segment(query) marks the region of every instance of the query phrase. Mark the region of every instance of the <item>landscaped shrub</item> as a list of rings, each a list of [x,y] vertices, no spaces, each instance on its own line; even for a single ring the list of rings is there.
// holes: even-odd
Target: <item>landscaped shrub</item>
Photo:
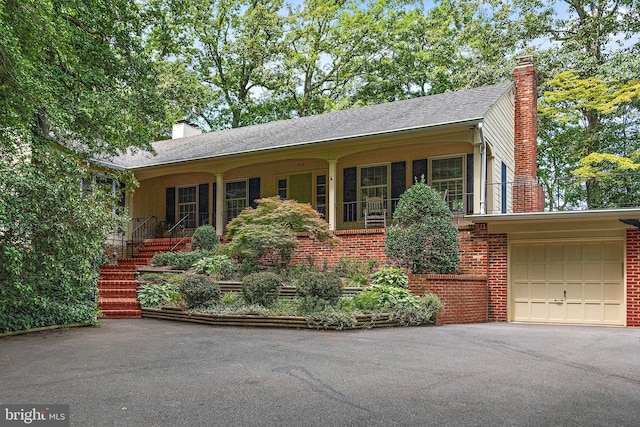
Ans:
[[[416,304],[417,297],[411,294],[408,290],[394,286],[384,285],[372,285],[372,286],[355,295],[352,300],[355,307],[364,311],[389,309],[401,304]]]
[[[442,310],[443,305],[439,298],[433,294],[427,294],[422,297],[417,297],[417,303],[405,304],[396,305],[390,313],[390,320],[395,320],[401,325],[407,326],[411,325],[415,326],[435,323],[437,315]]]
[[[177,288],[177,286],[169,283],[162,283],[158,284],[150,284],[140,289],[137,296],[138,300],[143,307],[155,307],[175,302],[177,303],[180,299],[180,293]]]
[[[188,308],[193,308],[202,307],[216,303],[220,298],[220,291],[218,285],[212,282],[208,277],[201,275],[187,275],[181,284],[179,290]]]
[[[292,254],[296,244],[297,240],[295,233],[290,227],[280,224],[254,224],[247,228],[237,234],[229,244],[229,251],[232,256],[239,260],[246,260],[257,264],[261,264],[273,266],[286,265]]]
[[[213,249],[221,243],[214,227],[210,225],[202,225],[195,230],[192,237],[192,241],[191,245],[193,250],[200,250],[209,251]]]
[[[357,319],[355,314],[336,309],[330,306],[321,311],[314,312],[307,315],[307,323],[310,328],[321,329],[336,328],[338,330],[354,328],[357,324]]]
[[[230,258],[226,255],[214,255],[198,260],[193,266],[195,271],[202,274],[214,275],[217,279],[227,279],[233,276],[235,269],[234,265]]]
[[[378,285],[384,285],[397,287],[407,289],[409,282],[408,276],[402,269],[396,268],[386,267],[388,268],[383,268],[374,273],[371,278],[373,284]]]
[[[372,285],[372,286],[353,297],[347,306],[352,306],[360,310],[367,312],[373,311],[376,312],[388,312],[391,320],[397,321],[401,325],[421,325],[434,323],[437,315],[442,310],[443,306],[437,295],[429,294],[422,297],[415,296],[405,289],[393,286],[381,285]]]
[[[254,209],[245,209],[229,223],[227,237],[230,241],[229,245],[230,253],[239,259],[248,259],[272,265],[286,265],[289,258],[297,242],[295,232],[307,232],[313,238],[322,242],[332,243],[337,240],[330,230],[328,225],[310,205],[301,203],[291,200],[282,200],[276,196],[257,200],[258,206]]]
[[[319,307],[325,307],[329,305],[335,305],[342,295],[342,283],[339,277],[331,273],[315,272],[307,272],[298,279],[297,291],[298,295],[304,299],[306,308],[315,309]]]
[[[191,252],[168,252],[155,254],[151,262],[155,265],[169,266],[179,270],[186,270],[190,268],[199,260],[205,257],[207,253],[203,251],[193,251]]]
[[[452,215],[447,205],[439,193],[426,184],[423,177],[421,181],[414,183],[401,197],[393,216],[395,223],[387,228],[385,253],[391,259],[396,262],[402,267],[410,269],[412,273],[438,273],[443,274],[455,272],[459,261],[457,234],[457,230],[452,221]]]
[[[380,264],[376,259],[363,260],[346,258],[341,258],[333,270],[335,274],[343,279],[343,285],[351,287],[365,287],[369,284],[369,279],[375,268]]]
[[[271,272],[258,272],[243,277],[242,288],[243,297],[248,304],[256,304],[267,307],[273,304],[278,298],[279,291],[281,284],[281,280],[279,276]]]

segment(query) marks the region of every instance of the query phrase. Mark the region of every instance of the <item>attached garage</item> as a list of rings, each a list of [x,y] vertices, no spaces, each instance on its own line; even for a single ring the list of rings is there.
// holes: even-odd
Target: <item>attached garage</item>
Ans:
[[[625,317],[624,296],[624,240],[579,241],[559,242],[512,242],[509,251],[510,267],[509,305],[512,321],[525,322],[623,325]]]
[[[498,215],[475,215],[470,217],[478,229],[487,233],[487,267],[489,300],[488,319],[494,321],[621,326],[640,326],[640,225],[640,208],[627,209],[557,212],[522,213]]]

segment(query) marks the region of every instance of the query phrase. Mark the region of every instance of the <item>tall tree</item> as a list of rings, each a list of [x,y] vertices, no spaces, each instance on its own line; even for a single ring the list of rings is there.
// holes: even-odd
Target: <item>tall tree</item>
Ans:
[[[567,8],[565,15],[555,20],[548,36],[556,44],[541,54],[543,74],[540,89],[542,93],[540,115],[539,175],[548,193],[548,202],[551,208],[560,208],[566,204],[573,205],[577,203],[571,189],[565,188],[562,177],[568,177],[582,159],[593,153],[608,153],[626,156],[640,147],[637,86],[634,81],[640,73],[639,63],[637,59],[638,43],[637,30],[640,19],[638,2],[633,0],[611,1],[598,1],[566,0],[555,5]]]
[[[164,66],[166,76],[165,81],[172,81],[171,88],[179,100],[188,101],[188,95],[196,93],[197,104],[185,105],[184,111],[188,118],[201,122],[211,129],[242,126],[267,121],[253,114],[262,93],[269,85],[271,71],[280,52],[283,32],[283,18],[279,13],[283,6],[281,0],[153,0],[148,3],[147,14],[156,18],[151,25],[150,46],[159,58],[174,63]]]
[[[131,146],[146,147],[163,120],[161,100],[156,91],[155,69],[143,52],[141,24],[136,3],[124,0],[5,0],[0,3],[0,108],[3,112],[0,116],[0,332],[61,323],[94,321],[97,311],[96,302],[97,264],[101,258],[105,234],[118,220],[112,213],[116,200],[98,181],[81,191],[81,178],[91,183],[92,175],[84,162],[94,156],[121,152]]]

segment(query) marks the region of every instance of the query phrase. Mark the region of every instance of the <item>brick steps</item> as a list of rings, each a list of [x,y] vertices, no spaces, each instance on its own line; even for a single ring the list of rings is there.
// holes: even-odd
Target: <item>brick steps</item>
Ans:
[[[169,251],[176,242],[164,237],[163,239],[147,239],[139,249],[135,258],[120,258],[117,265],[103,265],[100,269],[100,277],[98,281],[98,288],[99,294],[98,307],[102,314],[102,318],[112,319],[141,318],[142,314],[141,308],[137,298],[135,275],[138,268],[147,266],[151,263],[153,256],[157,253]],[[191,250],[191,238],[187,238],[174,250],[187,251]]]

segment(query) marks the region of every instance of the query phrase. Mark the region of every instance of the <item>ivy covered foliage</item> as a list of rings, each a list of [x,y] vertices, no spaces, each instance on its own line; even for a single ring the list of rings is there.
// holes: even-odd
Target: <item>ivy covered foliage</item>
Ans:
[[[107,233],[116,226],[118,219],[111,211],[117,203],[110,187],[95,181],[90,185],[81,186],[80,176],[90,181],[89,172],[56,149],[42,148],[31,153],[32,158],[39,158],[38,162],[17,161],[12,164],[0,161],[0,332],[19,330],[51,325],[93,321],[98,313],[96,300],[98,269],[102,255],[102,244]]]
[[[314,239],[331,244],[337,240],[329,229],[328,223],[308,204],[299,203],[293,200],[283,200],[276,196],[257,200],[258,205],[255,209],[249,208],[244,210],[228,224],[227,238],[231,240],[228,246],[229,252],[235,259],[259,262],[269,265],[286,265],[295,247],[297,241],[295,232],[307,232]]]
[[[439,193],[427,185],[422,177],[421,181],[417,181],[401,196],[393,216],[394,224],[387,228],[385,254],[402,267],[408,269],[413,273],[435,273],[444,274],[456,272],[459,261],[457,231],[452,222],[452,215],[447,205]]]

